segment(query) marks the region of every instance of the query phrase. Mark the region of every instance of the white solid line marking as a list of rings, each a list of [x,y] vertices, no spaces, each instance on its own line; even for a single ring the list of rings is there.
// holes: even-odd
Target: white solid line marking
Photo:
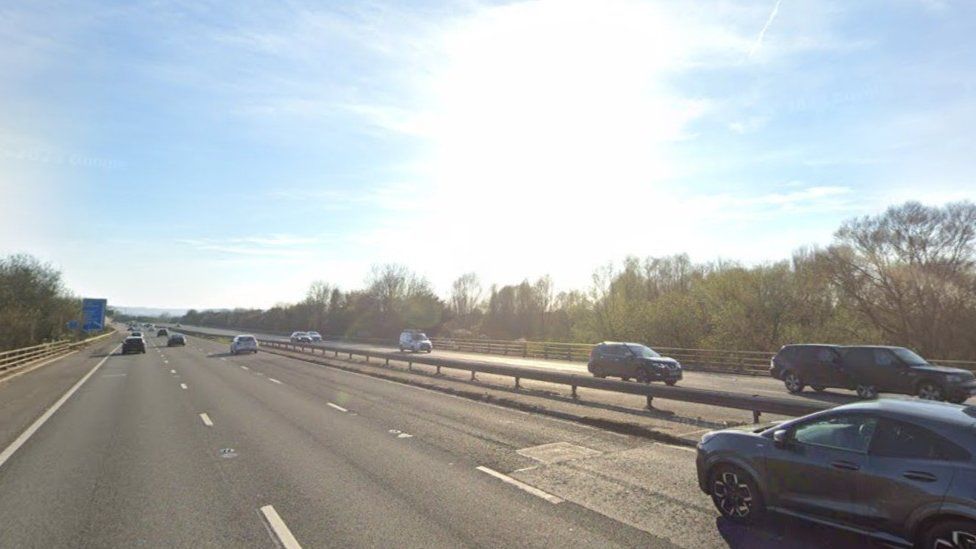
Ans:
[[[181,383],[180,385],[182,389],[186,390],[188,387],[185,383]]]
[[[0,469],[4,465],[7,460],[66,402],[98,369],[113,354],[121,347],[121,343],[99,362],[82,378],[75,384],[57,401],[36,420],[23,432],[5,449],[0,454]]]
[[[259,508],[274,534],[284,549],[301,549],[301,546],[296,539],[288,527],[281,518],[271,504]]]
[[[282,382],[274,378],[270,378],[269,376],[268,380],[277,384],[282,384]]]
[[[202,421],[206,426],[211,427],[214,425],[208,414],[204,413],[200,413],[199,415]]]
[[[241,365],[241,369],[245,370],[249,370],[249,368],[245,366]]]
[[[175,369],[171,369],[170,371],[172,374],[176,374],[176,370]]]
[[[565,501],[558,497],[519,481],[513,478],[483,466],[478,466],[477,470],[481,471],[499,479],[520,489],[555,504]]]
[[[339,411],[343,412],[347,412],[349,411],[345,408],[336,404],[327,401],[327,405]]]
[[[221,357],[220,360],[225,361],[226,361],[226,358]]]
[[[168,361],[167,360],[163,360],[164,365],[165,364],[168,364]]]

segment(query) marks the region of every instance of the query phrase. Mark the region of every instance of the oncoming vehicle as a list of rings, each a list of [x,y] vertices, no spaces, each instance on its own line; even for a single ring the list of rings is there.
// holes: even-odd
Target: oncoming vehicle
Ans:
[[[146,341],[140,336],[131,335],[125,338],[122,345],[121,354],[138,353],[146,353]]]
[[[158,330],[156,334],[158,338],[159,337],[168,336],[169,334],[168,330],[166,328],[162,328]]]
[[[640,344],[634,343],[602,342],[594,347],[591,351],[588,366],[588,371],[598,378],[613,377],[619,377],[626,382],[633,378],[642,383],[649,383],[653,381],[662,381],[668,385],[675,385],[683,376],[682,369],[680,363],[672,358],[662,356],[648,347]]]
[[[755,431],[731,429],[704,434],[698,446],[696,463],[699,488],[710,496],[722,516],[734,522],[756,522],[767,512],[780,513],[859,533],[889,545],[937,549],[976,548],[976,466],[972,457],[976,451],[976,408],[946,403],[904,399],[883,399],[846,405]]]
[[[310,331],[306,333],[312,342],[321,342],[323,339],[321,335],[316,331]]]
[[[230,345],[230,353],[234,355],[245,352],[258,353],[258,344],[256,338],[252,335],[236,335],[233,339]]]
[[[185,336],[181,334],[173,334],[168,337],[167,344],[168,347],[181,346],[186,346],[186,341]]]
[[[398,346],[401,352],[408,350],[415,352],[432,352],[432,343],[425,333],[418,330],[405,330],[400,334]]]
[[[770,371],[772,376],[783,381],[789,393],[801,393],[808,384],[818,392],[830,388],[853,389],[862,398],[875,398],[880,392],[912,395],[931,400],[947,400],[959,404],[976,393],[976,376],[968,370],[932,365],[919,355],[904,347],[880,346],[843,346],[816,344],[785,345],[771,360]]]
[[[293,332],[290,337],[290,341],[294,343],[311,343],[312,341],[311,337],[305,332]]]

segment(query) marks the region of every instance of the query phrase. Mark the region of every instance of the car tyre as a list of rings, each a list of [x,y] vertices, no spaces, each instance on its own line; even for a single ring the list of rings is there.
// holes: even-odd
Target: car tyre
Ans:
[[[805,385],[801,377],[793,370],[787,370],[783,375],[784,384],[788,391],[793,394],[801,393],[805,387]]]
[[[745,524],[757,522],[764,515],[765,508],[761,494],[755,482],[750,475],[740,468],[732,465],[721,464],[714,467],[709,477],[709,488],[713,503],[722,515],[733,522]]]
[[[917,546],[921,549],[962,549],[976,546],[976,522],[968,520],[945,520],[937,523],[923,534],[921,541]]]
[[[636,374],[635,378],[637,382],[647,384],[651,383],[651,377],[648,371],[644,368],[639,368]]]
[[[664,381],[667,386],[675,386],[678,380],[674,379],[669,379]]]
[[[935,382],[926,380],[924,380],[917,385],[917,396],[922,399],[928,400],[945,401],[945,394],[941,386]]]
[[[811,385],[811,387],[814,391],[818,392],[822,392],[826,390],[826,386],[816,385]]]
[[[621,380],[627,382],[628,382],[632,379],[629,377],[621,377]]]
[[[949,398],[948,401],[954,404],[961,404],[968,400],[968,396],[962,396],[953,398]]]
[[[858,396],[862,399],[874,399],[878,397],[878,391],[876,386],[868,384],[858,384],[855,389]]]

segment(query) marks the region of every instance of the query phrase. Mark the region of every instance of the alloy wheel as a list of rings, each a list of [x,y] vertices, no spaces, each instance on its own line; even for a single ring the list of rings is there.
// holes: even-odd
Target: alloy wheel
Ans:
[[[752,510],[753,497],[749,485],[741,480],[737,474],[727,470],[717,477],[712,488],[712,493],[719,508],[723,514],[731,518],[747,518]]]
[[[794,372],[790,371],[784,377],[784,383],[789,392],[793,393],[797,393],[802,391],[803,385],[801,380],[798,375]]]
[[[933,540],[932,549],[976,549],[976,533],[963,530],[953,530]]]
[[[919,385],[917,394],[919,398],[929,400],[944,400],[943,391],[939,386],[931,382],[926,382]]]
[[[856,391],[859,397],[863,399],[872,399],[877,398],[878,394],[877,388],[872,385],[859,385],[856,387]]]

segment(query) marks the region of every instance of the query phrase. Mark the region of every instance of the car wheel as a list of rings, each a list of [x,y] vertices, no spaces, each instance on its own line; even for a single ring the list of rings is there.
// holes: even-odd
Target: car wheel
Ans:
[[[863,399],[874,399],[878,397],[878,392],[876,386],[867,384],[858,384],[855,389],[858,396]]]
[[[817,392],[822,392],[826,390],[826,388],[825,386],[815,385],[810,386]]]
[[[621,377],[621,380],[627,382],[628,382],[632,379],[629,377]]]
[[[946,520],[938,523],[924,533],[919,547],[923,549],[965,549],[976,547],[976,522],[965,520]]]
[[[922,381],[917,387],[917,396],[922,399],[931,400],[944,401],[945,397],[943,389],[937,383],[930,381]]]
[[[667,386],[675,386],[678,380],[674,379],[669,379],[664,381]]]
[[[949,398],[948,401],[955,404],[961,404],[968,400],[968,396],[959,396],[961,397]]]
[[[757,521],[762,515],[765,510],[761,495],[755,483],[749,475],[740,468],[730,465],[717,465],[710,476],[709,487],[713,502],[723,517],[738,523],[749,523]]]
[[[643,368],[639,368],[637,372],[636,377],[637,382],[647,384],[651,382],[651,377],[647,370]]]
[[[805,386],[805,385],[799,375],[794,370],[788,370],[783,376],[784,385],[790,393],[796,394],[802,392]]]

